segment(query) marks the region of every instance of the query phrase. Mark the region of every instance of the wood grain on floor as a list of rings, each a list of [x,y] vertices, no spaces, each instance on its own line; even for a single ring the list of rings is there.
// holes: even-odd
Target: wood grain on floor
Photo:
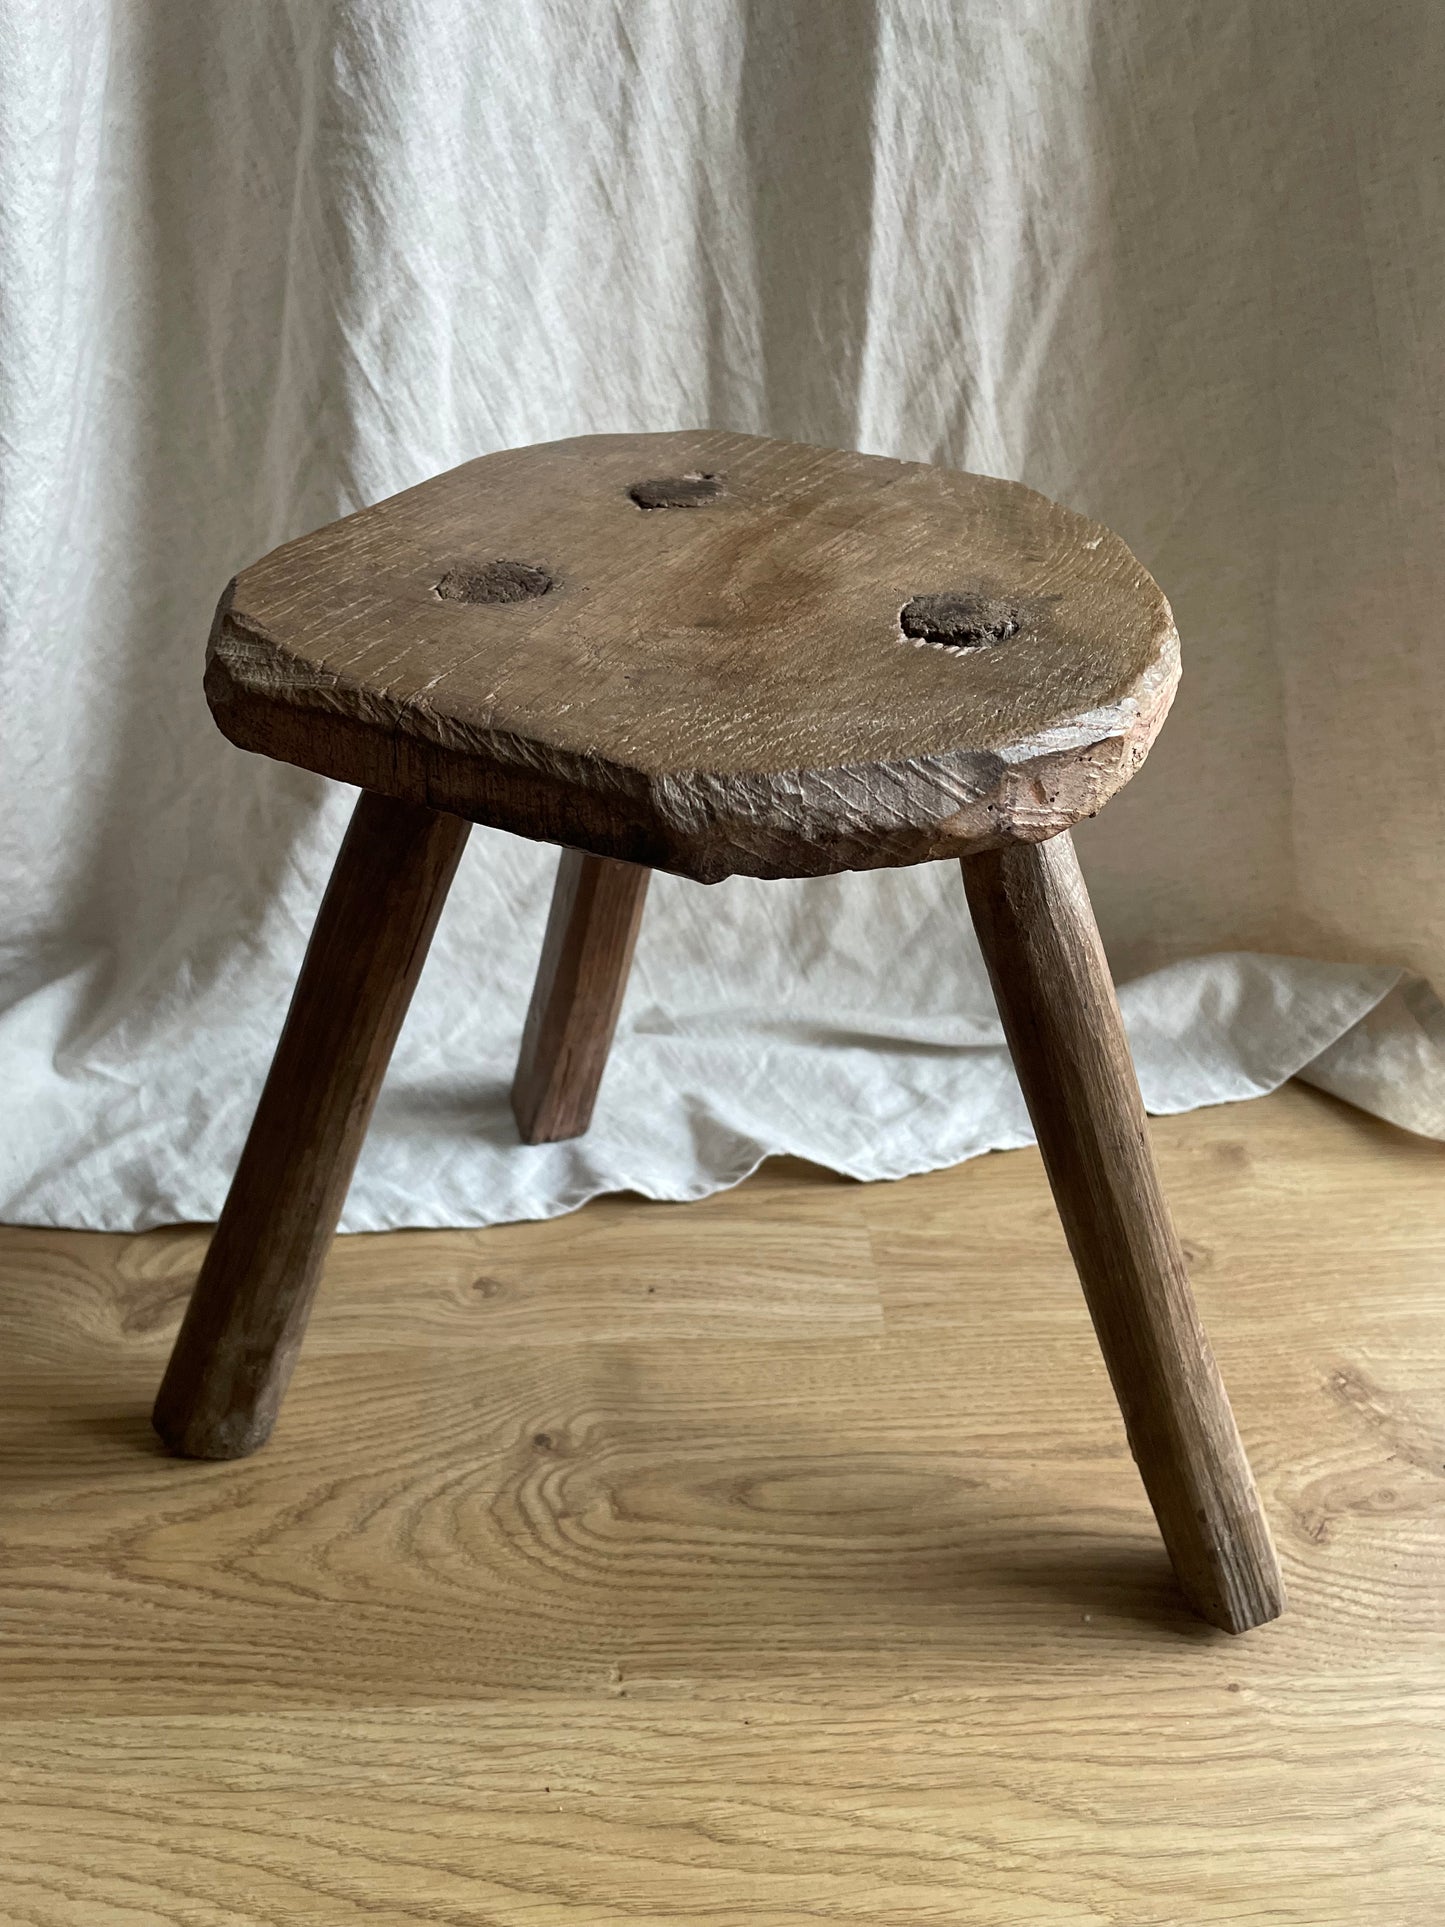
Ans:
[[[206,1234],[0,1233],[0,1612],[0,1922],[28,1927],[492,1927],[783,1927],[822,1922],[1137,1927],[1256,1922],[1421,1927],[1445,1917],[1445,1153],[1298,1088],[1153,1126],[1199,1295],[1282,1552],[1292,1604],[1284,1621],[1237,1640],[1193,1621],[1176,1598],[1032,1150],[871,1188],[782,1162],[733,1192],[686,1208],[610,1199],[550,1224],[340,1240],[277,1436],[254,1460],[194,1465],[160,1455],[146,1413]]]

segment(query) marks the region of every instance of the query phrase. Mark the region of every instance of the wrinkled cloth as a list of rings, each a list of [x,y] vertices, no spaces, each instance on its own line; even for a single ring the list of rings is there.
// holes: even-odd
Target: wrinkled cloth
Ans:
[[[490,9],[455,0],[202,0],[147,6],[0,2],[0,700],[3,704],[0,1217],[123,1230],[218,1212],[351,799],[334,785],[229,748],[207,718],[199,674],[212,605],[231,573],[282,540],[489,449],[577,433],[716,424],[1015,476],[1118,528],[1171,595],[1184,644],[1183,689],[1147,767],[1078,838],[1151,1110],[1251,1096],[1296,1073],[1409,1129],[1445,1137],[1445,802],[1442,500],[1445,12],[1429,0],[1262,9],[1244,0],[1026,0],[1003,10],[924,0],[526,0]],[[549,1216],[606,1189],[695,1198],[788,1151],[865,1178],[896,1177],[1029,1136],[953,867],[712,889],[658,877],[593,1131],[577,1144],[521,1147],[505,1103],[556,854],[482,829],[474,832],[354,1181],[349,1229]]]

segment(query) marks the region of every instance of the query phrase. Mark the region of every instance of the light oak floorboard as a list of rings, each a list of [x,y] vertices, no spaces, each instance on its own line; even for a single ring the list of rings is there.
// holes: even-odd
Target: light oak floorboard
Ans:
[[[17,1927],[548,1927],[803,1927],[806,1922],[1162,1927],[1247,1923],[1421,1927],[1445,1917],[1445,1153],[1297,1087],[1255,1103],[1153,1122],[1166,1188],[1284,1563],[1291,1604],[1284,1620],[1236,1640],[1193,1619],[1175,1593],[1033,1151],[865,1188],[783,1161],[721,1197],[683,1208],[609,1199],[551,1224],[340,1240],[274,1440],[253,1460],[199,1465],[162,1456],[146,1415],[206,1234],[0,1233],[0,1922]]]

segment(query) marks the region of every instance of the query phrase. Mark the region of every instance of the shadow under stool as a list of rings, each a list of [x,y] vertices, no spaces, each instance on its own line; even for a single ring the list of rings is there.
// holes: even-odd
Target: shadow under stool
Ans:
[[[622,996],[651,868],[711,883],[729,875],[797,877],[956,858],[1062,1221],[1138,1465],[1181,1587],[1200,1615],[1234,1632],[1272,1619],[1284,1604],[1277,1560],[1162,1193],[1112,984],[1068,831],[1130,779],[1163,721],[1178,677],[1178,641],[1165,597],[1118,537],[1020,485],[919,465],[719,432],[583,438],[487,456],[285,546],[243,572],[222,596],[211,639],[205,689],[218,726],[236,744],[361,787],[257,1112],[162,1384],[154,1423],[174,1451],[204,1458],[243,1456],[269,1436],[375,1100],[472,821],[564,846],[513,1096],[522,1135],[534,1142],[586,1129]]]

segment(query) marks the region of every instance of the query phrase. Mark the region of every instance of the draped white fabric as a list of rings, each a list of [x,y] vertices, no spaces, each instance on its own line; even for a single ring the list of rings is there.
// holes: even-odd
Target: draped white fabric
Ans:
[[[230,573],[282,539],[490,448],[591,431],[716,424],[1015,475],[1120,529],[1172,596],[1184,644],[1184,688],[1148,767],[1078,839],[1154,1110],[1257,1093],[1297,1071],[1413,1130],[1445,1133],[1445,899],[1445,545],[1441,545],[1445,11],[1433,0],[1198,0],[796,0],[156,0],[150,5],[0,0],[0,483],[5,951],[0,1216],[120,1229],[218,1211],[350,799],[317,778],[232,751],[208,722],[199,670],[211,607]],[[609,1187],[691,1198],[786,1150],[865,1177],[896,1176],[1027,1137],[952,867],[788,884],[656,882],[594,1132],[576,1146],[519,1147],[504,1099],[550,887],[551,851],[475,831],[346,1211],[350,1228],[548,1215]]]

